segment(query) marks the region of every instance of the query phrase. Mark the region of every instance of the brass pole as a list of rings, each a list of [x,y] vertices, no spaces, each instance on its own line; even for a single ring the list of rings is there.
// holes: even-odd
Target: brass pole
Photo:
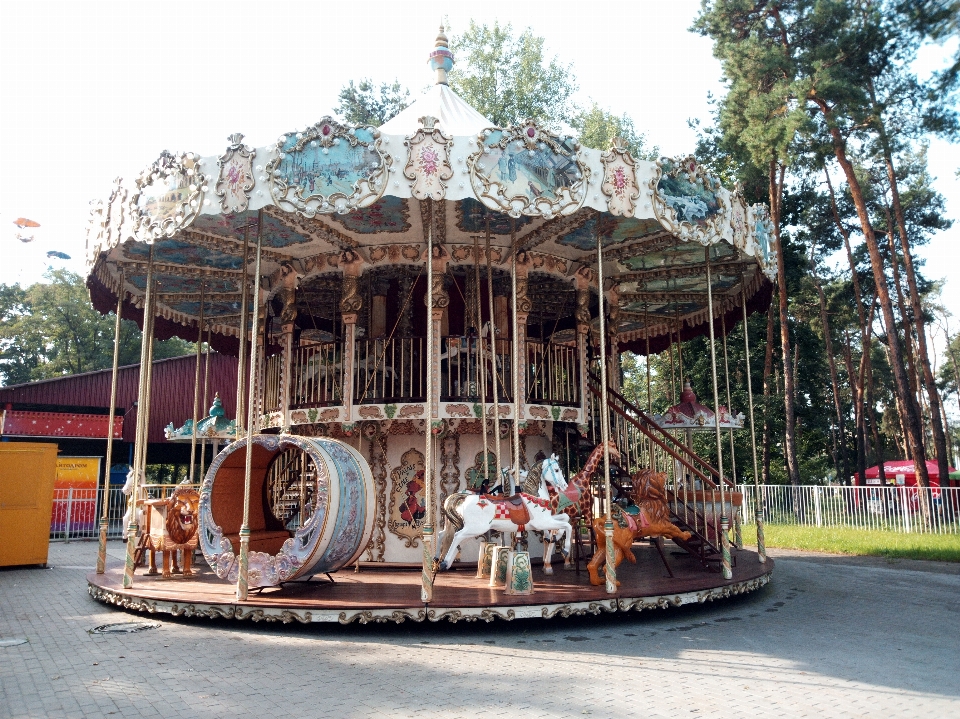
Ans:
[[[750,427],[750,434],[754,474],[755,498],[755,505],[754,510],[757,529],[758,558],[761,563],[765,563],[766,557],[763,528],[764,512],[760,491],[755,429],[750,356],[749,335],[747,321],[747,308],[745,288],[745,283],[741,283],[741,290],[744,332],[749,413]]]
[[[189,481],[192,485],[195,481],[195,473],[197,434],[197,424],[199,419],[200,385],[201,351],[203,343],[202,339],[204,319],[205,293],[206,281],[201,279],[200,306],[197,327],[198,332],[197,337],[194,395],[191,440]]]
[[[492,364],[494,419],[493,424],[495,452],[498,480],[502,480],[501,448],[499,410],[499,374],[497,366],[497,345],[495,319],[495,310],[493,292],[490,227],[489,218],[487,214],[485,244],[489,316],[491,325],[491,352]]]
[[[598,225],[597,239],[599,322],[599,357],[601,380],[601,438],[604,448],[605,521],[604,528],[606,551],[606,563],[604,569],[606,578],[605,587],[607,594],[616,593],[617,587],[613,534],[614,528],[612,517],[612,499],[610,475],[610,437],[608,395],[608,385],[606,361],[606,336],[605,303],[603,275],[602,238]]]
[[[121,268],[119,278],[119,287],[116,313],[114,347],[112,362],[111,389],[108,419],[107,440],[103,489],[102,509],[99,530],[99,541],[96,573],[102,575],[105,571],[106,549],[109,515],[110,485],[110,471],[112,459],[113,440],[115,417],[115,410],[118,380],[119,343],[120,336],[122,313],[122,306],[124,294],[124,273]]]
[[[434,380],[439,373],[433,371],[432,363],[434,359],[433,282],[433,259],[432,248],[433,212],[434,208],[432,199],[428,199],[428,224],[426,240],[426,255],[427,269],[426,292],[427,350],[430,360],[426,364],[428,375],[426,385],[426,400],[427,412],[425,432],[425,488],[426,518],[422,532],[422,554],[421,599],[424,604],[431,602],[433,595],[434,513],[432,488],[433,468],[432,436],[434,389]]]
[[[483,326],[479,258],[479,245],[478,238],[474,234],[474,265],[475,287],[475,307],[471,309],[476,311],[477,328],[477,359],[478,387],[480,396],[484,478],[489,491],[490,487],[489,480],[488,444],[486,390],[486,369],[484,361],[482,330]],[[487,227],[489,232],[489,219],[487,219]],[[494,418],[496,422],[496,408]],[[494,385],[497,380],[494,376]],[[495,470],[499,473],[499,467]]]
[[[524,398],[520,396],[520,373],[519,352],[526,352],[526,347],[520,347],[517,293],[517,254],[515,221],[511,217],[511,285],[512,335],[513,343],[512,364],[514,405],[513,420],[513,467],[508,479],[509,487],[504,487],[505,494],[513,494],[514,485],[520,469],[520,438],[519,434],[520,408]]]
[[[258,219],[258,229],[256,246],[254,288],[253,292],[254,306],[251,335],[252,339],[249,379],[249,400],[247,410],[246,442],[244,476],[243,519],[239,534],[240,546],[239,566],[236,595],[238,601],[246,601],[248,594],[248,572],[250,531],[249,520],[253,442],[255,422],[254,407],[255,409],[254,393],[257,383],[259,316],[263,227],[263,210],[260,209]]]
[[[723,476],[722,443],[719,421],[719,399],[715,344],[714,319],[711,270],[710,248],[706,246],[705,250],[709,328],[712,381],[715,413],[714,420],[715,427],[721,510],[721,533],[722,571],[724,579],[732,579],[732,573],[728,533],[729,519],[726,513],[725,490],[725,481]]]
[[[240,319],[237,385],[236,406],[235,439],[239,439],[243,433],[243,427],[245,419],[245,372],[247,352],[247,338],[249,303],[247,272],[249,260],[249,232],[250,224],[244,226],[243,274],[240,279],[241,285],[241,312]]]

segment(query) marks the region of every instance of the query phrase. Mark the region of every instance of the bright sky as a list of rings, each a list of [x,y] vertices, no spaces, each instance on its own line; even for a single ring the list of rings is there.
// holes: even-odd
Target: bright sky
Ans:
[[[70,254],[72,261],[52,261],[84,274],[84,239],[89,200],[106,195],[115,176],[132,179],[164,149],[212,155],[224,151],[229,133],[244,132],[247,144],[264,145],[284,132],[315,122],[333,110],[338,90],[349,80],[399,81],[415,93],[434,80],[425,62],[444,14],[456,33],[472,18],[481,23],[510,22],[518,29],[528,26],[546,39],[548,53],[574,65],[583,100],[592,99],[617,113],[627,112],[665,156],[691,152],[695,134],[686,127],[688,118],[709,119],[708,93],[722,94],[719,63],[712,57],[709,41],[687,31],[700,6],[699,0],[594,1],[590,3],[486,1],[482,3],[368,2],[359,3],[208,1],[117,2],[103,1],[31,2],[7,4],[0,32],[0,154],[7,169],[0,177],[0,282],[35,282],[50,263],[45,254],[52,249]],[[953,331],[960,330],[960,184],[954,173],[960,165],[960,146],[934,141],[930,155],[931,170],[957,224],[921,251],[930,278],[949,277],[943,299],[955,315]],[[14,220],[21,215],[42,223],[32,244],[16,242]],[[948,53],[944,48],[931,48],[920,61],[936,67]]]

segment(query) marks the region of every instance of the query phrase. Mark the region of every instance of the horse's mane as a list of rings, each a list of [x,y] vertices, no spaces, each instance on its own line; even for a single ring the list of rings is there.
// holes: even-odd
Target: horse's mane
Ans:
[[[538,493],[542,475],[546,459],[535,464],[528,472],[521,486],[520,490],[524,493],[536,496]]]

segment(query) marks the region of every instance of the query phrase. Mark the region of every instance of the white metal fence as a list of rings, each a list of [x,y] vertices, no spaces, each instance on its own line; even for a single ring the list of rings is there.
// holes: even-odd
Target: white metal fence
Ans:
[[[822,527],[846,527],[868,530],[881,530],[908,533],[960,533],[960,488],[933,488],[868,486],[864,487],[807,485],[801,486],[777,485],[741,485],[744,496],[744,522],[753,522],[758,498],[762,501],[766,523],[773,525],[800,525]]]
[[[50,532],[50,541],[68,541],[78,539],[95,539],[99,537],[99,523],[102,511],[104,493],[102,487],[95,489],[84,489],[74,488],[54,490]],[[108,491],[108,538],[121,538],[123,534],[123,516],[126,512],[127,498],[120,486],[112,486]],[[146,497],[150,499],[168,497],[177,485],[148,484],[141,487]]]

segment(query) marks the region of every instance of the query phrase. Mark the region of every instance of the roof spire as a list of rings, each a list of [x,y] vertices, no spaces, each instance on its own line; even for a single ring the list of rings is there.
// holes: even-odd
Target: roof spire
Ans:
[[[439,33],[436,39],[435,49],[429,54],[429,64],[437,73],[437,79],[436,84],[447,85],[447,72],[452,69],[454,61],[454,57],[448,46],[448,39],[444,31],[444,27],[441,23]]]

